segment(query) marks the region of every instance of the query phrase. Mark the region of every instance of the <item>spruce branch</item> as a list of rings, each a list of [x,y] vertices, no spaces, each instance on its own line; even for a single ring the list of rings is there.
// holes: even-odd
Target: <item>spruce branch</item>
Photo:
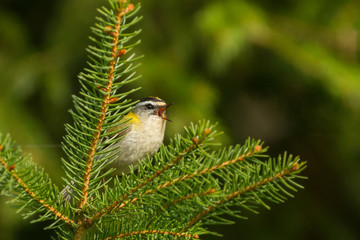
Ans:
[[[137,66],[135,54],[130,54],[139,42],[135,38],[141,30],[130,30],[142,18],[137,16],[140,5],[135,6],[126,0],[109,0],[110,8],[103,7],[99,9],[101,17],[97,17],[97,23],[92,28],[93,36],[89,37],[93,44],[87,48],[89,55],[88,67],[79,76],[81,88],[78,96],[73,97],[74,108],[70,111],[74,123],[65,125],[66,134],[62,146],[67,158],[62,160],[66,176],[63,180],[69,188],[70,202],[63,202],[63,197],[42,168],[34,164],[29,157],[24,157],[9,137],[0,135],[0,179],[1,193],[14,197],[19,209],[24,211],[26,217],[38,215],[36,221],[53,220],[49,227],[55,229],[59,239],[113,239],[120,238],[141,239],[145,238],[176,239],[197,239],[200,235],[210,233],[205,227],[210,224],[220,224],[229,223],[225,215],[247,218],[245,211],[257,212],[259,207],[269,208],[268,203],[280,203],[293,196],[291,192],[303,187],[297,181],[306,166],[299,158],[285,154],[274,159],[266,155],[267,149],[261,141],[248,138],[244,144],[220,148],[215,139],[220,134],[216,130],[216,126],[207,121],[200,121],[185,128],[185,133],[175,135],[167,146],[162,146],[154,156],[139,160],[137,170],[131,168],[130,173],[114,178],[109,177],[112,170],[105,170],[121,150],[113,148],[128,131],[129,119],[123,119],[124,115],[130,112],[136,102],[129,100],[128,95],[137,90],[121,91],[123,86],[139,78],[135,71]]]
[[[89,46],[87,50],[90,54],[88,64],[90,68],[86,68],[79,76],[81,87],[80,96],[74,96],[74,110],[70,111],[74,121],[73,125],[65,124],[67,134],[64,138],[63,147],[68,159],[63,161],[67,177],[65,181],[69,188],[73,199],[77,201],[77,211],[81,212],[88,204],[88,200],[100,186],[101,171],[107,163],[111,162],[115,154],[109,154],[107,148],[114,144],[115,140],[103,141],[103,139],[111,134],[115,135],[122,130],[125,122],[120,120],[131,108],[134,103],[124,98],[137,89],[122,93],[118,91],[121,87],[137,79],[135,72],[137,65],[132,65],[136,59],[134,54],[129,55],[133,47],[140,42],[131,43],[131,40],[141,31],[137,30],[132,32],[125,31],[131,26],[137,23],[142,18],[133,15],[140,7],[124,1],[110,1],[111,9],[103,7],[98,12],[103,16],[97,18],[98,22],[92,30],[97,37],[89,37],[96,46]],[[115,128],[117,131],[108,131]]]
[[[171,232],[160,230],[144,230],[140,231],[135,231],[117,235],[118,236],[110,237],[109,237],[104,240],[109,240],[113,239],[131,237],[129,236],[138,235],[148,235],[146,234],[167,235],[177,237],[181,237],[191,239],[198,239],[199,237],[198,235],[194,234],[190,234],[179,232]]]
[[[69,225],[75,225],[75,222],[68,216],[64,213],[64,209],[56,203],[56,197],[58,193],[57,187],[51,183],[49,176],[45,174],[43,169],[32,162],[29,156],[23,156],[20,148],[16,147],[15,143],[11,141],[9,135],[4,136],[0,134],[0,163],[2,166],[0,169],[1,178],[0,179],[1,194],[15,197],[15,201],[21,206],[20,211],[25,206],[30,209],[24,216],[29,217],[37,213],[40,208],[50,212],[50,214],[43,213],[43,220],[47,220],[53,218],[58,219]]]
[[[209,189],[201,193],[196,193],[190,194],[186,196],[182,197],[178,199],[173,200],[170,202],[164,205],[159,209],[159,213],[163,211],[165,211],[162,209],[165,209],[169,207],[174,204],[179,203],[177,202],[188,200],[186,199],[194,198],[200,196],[204,196],[210,194],[212,194],[216,192],[216,189],[212,188],[214,189]],[[154,216],[149,222],[146,226],[146,228],[148,228],[150,224],[151,224],[153,220],[158,214],[158,213],[155,213]]]
[[[216,208],[222,205],[226,202],[231,200],[236,197],[246,192],[253,191],[257,188],[281,178],[282,179],[288,175],[298,170],[299,170],[299,165],[298,163],[294,163],[294,164],[282,171],[273,176],[266,178],[261,181],[256,182],[242,189],[229,194],[222,199],[218,201],[215,205],[209,207],[201,212],[194,218],[189,221],[188,226],[189,227],[190,227],[203,218],[204,216],[208,214]],[[294,188],[292,190],[296,191]]]
[[[83,186],[82,190],[81,199],[79,202],[79,210],[83,209],[87,201],[90,176],[96,149],[104,123],[105,118],[108,108],[109,104],[116,102],[118,99],[118,97],[111,97],[111,92],[113,83],[116,64],[116,60],[127,52],[125,49],[118,49],[119,37],[120,28],[123,15],[130,11],[134,9],[134,5],[129,4],[126,6],[121,6],[117,10],[114,28],[106,26],[105,27],[111,36],[113,37],[112,42],[113,46],[111,50],[111,56],[109,64],[108,76],[108,80],[105,89],[103,89],[104,95],[100,113],[96,113],[100,115],[96,126],[96,130],[97,130],[94,134],[90,147],[88,155],[86,162],[86,166],[84,175],[83,180]],[[89,47],[93,49],[93,50],[102,52],[101,50],[94,47]],[[101,58],[102,57],[96,54],[95,55]]]
[[[171,160],[160,169],[155,171],[151,176],[144,180],[143,180],[128,193],[126,193],[108,206],[93,216],[91,221],[97,220],[99,218],[109,212],[111,213],[124,207],[127,203],[132,203],[138,200],[138,196],[130,200],[126,200],[130,196],[138,191],[158,177],[172,166],[180,162],[183,158],[185,156],[194,150],[201,145],[206,138],[210,137],[212,136],[208,134],[212,131],[210,130],[212,129],[206,128],[200,137],[192,137],[192,143],[184,150],[177,154],[177,156]],[[139,195],[140,197],[146,194],[150,194],[155,192],[155,189],[150,189]],[[165,184],[162,186],[158,186],[158,188],[163,188],[171,184]]]
[[[261,161],[260,158],[268,158],[265,154],[267,149],[262,147],[260,142],[249,139],[243,146],[237,146],[204,155],[204,151],[208,151],[208,144],[214,144],[208,141],[207,137],[212,138],[217,134],[209,122],[201,122],[197,125],[191,125],[185,137],[176,136],[167,147],[163,147],[153,158],[143,162],[137,175],[133,172],[126,176],[122,177],[121,182],[117,181],[108,202],[104,198],[102,204],[108,205],[99,212],[89,218],[89,222],[107,222],[114,218],[119,219],[126,218],[126,215],[136,211],[138,229],[156,230],[161,221],[160,227],[166,221],[177,219],[178,226],[170,231],[190,233],[199,226],[192,227],[201,220],[206,224],[213,220],[203,219],[207,215],[211,217],[217,217],[218,213],[210,214],[217,208],[221,209],[220,213],[235,214],[228,209],[229,203],[242,208],[253,210],[253,204],[267,206],[262,199],[280,202],[286,197],[276,191],[280,190],[284,192],[282,186],[271,187],[271,183],[276,185],[279,179],[283,180],[287,175],[295,177],[294,173],[298,173],[303,170],[303,163],[298,164],[299,159],[285,156],[270,164],[274,160]],[[234,203],[234,199],[248,191],[261,191],[252,196],[245,196],[243,200]],[[179,215],[180,210],[187,220],[182,222],[173,215]],[[240,186],[236,185],[239,181],[232,178],[242,178]],[[297,190],[286,183],[286,187],[292,190]],[[170,159],[164,159],[163,156],[175,156]],[[186,165],[178,166],[185,161]],[[134,225],[128,227],[134,230]],[[201,161],[201,165],[194,164]],[[262,185],[267,186],[260,190]],[[111,202],[111,197],[116,201]],[[263,171],[267,174],[259,174]],[[291,177],[285,181],[291,181]],[[262,179],[258,179],[259,175]]]
[[[48,210],[63,221],[68,224],[74,224],[74,221],[65,216],[60,212],[55,209],[54,207],[49,204],[45,202],[45,200],[39,198],[28,186],[15,172],[15,170],[16,166],[14,165],[9,166],[0,156],[0,162],[7,171],[18,183],[24,190],[32,199],[40,204],[40,205]],[[33,186],[33,181],[32,184]]]

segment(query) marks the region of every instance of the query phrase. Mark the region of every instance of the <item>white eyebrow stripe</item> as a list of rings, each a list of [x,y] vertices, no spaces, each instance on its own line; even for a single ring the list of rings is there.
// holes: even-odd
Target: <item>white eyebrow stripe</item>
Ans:
[[[142,102],[138,103],[138,106],[144,106],[148,104],[153,104],[151,105],[157,106],[162,105],[160,106],[164,106],[167,104],[164,102],[158,102],[148,101],[144,101],[146,102]]]

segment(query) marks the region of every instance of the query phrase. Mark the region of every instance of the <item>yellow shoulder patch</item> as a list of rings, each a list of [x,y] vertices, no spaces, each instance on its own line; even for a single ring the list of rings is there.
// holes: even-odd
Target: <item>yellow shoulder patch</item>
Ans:
[[[108,129],[107,131],[111,133],[111,132],[115,132],[125,127],[136,126],[140,121],[137,115],[131,111],[121,119],[120,122],[127,121],[126,123],[119,125],[116,126]]]
[[[130,119],[129,122],[129,123],[133,124],[134,123],[139,123],[140,121],[138,117],[134,112],[130,111],[127,115],[124,116],[124,120]]]

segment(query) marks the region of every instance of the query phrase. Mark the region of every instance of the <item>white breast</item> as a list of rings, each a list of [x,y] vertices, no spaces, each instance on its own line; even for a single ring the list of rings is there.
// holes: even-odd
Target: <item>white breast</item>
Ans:
[[[146,123],[142,123],[142,121],[132,126],[130,131],[116,144],[110,147],[114,149],[120,147],[120,151],[119,154],[114,161],[110,164],[108,168],[115,168],[113,175],[120,175],[124,172],[125,173],[129,173],[129,165],[136,167],[137,161],[147,156],[147,154],[151,156],[158,150],[161,145],[163,141],[166,124],[166,120],[161,119],[157,116],[151,116]]]

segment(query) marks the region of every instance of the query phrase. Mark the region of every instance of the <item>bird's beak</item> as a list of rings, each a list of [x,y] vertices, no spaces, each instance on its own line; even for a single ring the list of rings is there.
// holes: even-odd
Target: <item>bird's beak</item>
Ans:
[[[169,120],[165,114],[165,110],[170,106],[174,104],[173,103],[169,103],[171,104],[168,104],[158,109],[158,113],[159,117],[160,117],[164,120],[166,120],[172,122],[170,119]]]

